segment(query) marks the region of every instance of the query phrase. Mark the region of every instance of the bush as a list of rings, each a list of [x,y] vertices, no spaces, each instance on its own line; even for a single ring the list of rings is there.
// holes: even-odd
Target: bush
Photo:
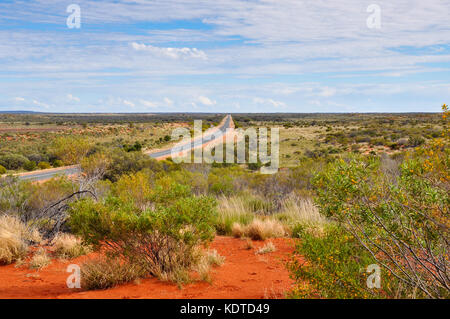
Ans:
[[[208,242],[214,238],[215,200],[209,197],[192,197],[181,185],[163,180],[157,182],[152,195],[152,206],[145,209],[138,208],[132,203],[111,196],[100,202],[96,202],[91,199],[85,199],[72,204],[70,222],[71,229],[81,236],[88,243],[98,248],[103,247],[107,250],[109,255],[118,257],[131,264],[137,264],[142,266],[148,274],[161,278],[173,278],[177,272],[188,271],[196,262],[195,250],[197,246]]]
[[[5,174],[6,174],[7,171],[5,167],[1,165],[0,166],[0,175]]]
[[[36,169],[36,162],[32,161],[27,161],[23,166],[24,169],[28,171],[32,171]]]
[[[341,228],[334,226],[328,226],[323,236],[317,236],[307,228],[303,227],[299,235],[301,239],[297,244],[296,249],[296,253],[306,258],[307,262],[296,260],[292,261],[289,265],[293,277],[296,281],[296,287],[291,291],[290,296],[294,298],[330,298],[337,299],[360,298],[371,298],[379,296],[376,291],[368,290],[366,282],[367,278],[366,267],[376,262],[372,256],[358,244],[357,240],[350,236]],[[385,280],[381,285],[385,289]],[[382,274],[382,279],[387,277]]]
[[[408,146],[412,147],[416,147],[421,145],[425,143],[425,139],[420,136],[410,136],[408,140]]]
[[[51,165],[47,162],[39,162],[38,166],[40,170],[41,169],[47,169],[51,168]]]
[[[57,159],[52,162],[52,166],[56,168],[64,166],[64,163],[60,160]]]
[[[78,164],[83,157],[87,155],[91,147],[90,143],[87,138],[76,137],[70,136],[72,137],[59,137],[58,139],[54,140],[51,146],[51,152],[56,158],[61,159],[64,163],[69,164]]]
[[[105,178],[109,179],[114,182],[118,180],[121,175],[135,173],[144,169],[147,168],[154,172],[158,172],[163,171],[163,164],[151,158],[147,155],[140,152],[126,152],[122,150],[116,150],[110,154],[108,164],[105,173]]]
[[[411,297],[445,298],[449,296],[450,277],[447,270],[450,266],[448,253],[449,231],[448,215],[449,211],[449,179],[450,151],[443,140],[437,140],[413,152],[401,165],[398,177],[387,175],[380,166],[379,160],[372,157],[366,158],[355,157],[333,163],[315,177],[314,182],[317,187],[320,212],[337,221],[362,243],[376,259],[378,263],[388,269],[392,276],[405,286],[404,295]]]
[[[0,165],[1,165],[7,169],[12,170],[16,170],[24,166],[24,164],[28,162],[27,158],[21,155],[17,154],[8,154],[0,156]]]

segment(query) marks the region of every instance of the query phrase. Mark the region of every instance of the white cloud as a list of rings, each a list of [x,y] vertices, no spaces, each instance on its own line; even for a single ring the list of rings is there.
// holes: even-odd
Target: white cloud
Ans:
[[[206,106],[212,106],[216,104],[216,101],[210,99],[210,98],[203,96],[199,96],[197,100],[198,100],[198,102]]]
[[[150,45],[141,44],[134,42],[130,45],[132,45],[133,49],[137,51],[143,51],[148,52],[156,56],[163,57],[168,57],[174,59],[178,59],[193,58],[202,59],[204,60],[208,58],[205,52],[196,48],[173,48],[169,47],[163,48]]]
[[[13,100],[16,102],[24,102],[25,100],[25,98],[21,97],[15,97]]]
[[[369,30],[366,25],[368,3],[357,0],[326,1],[270,0],[248,1],[244,0],[198,1],[174,0],[139,0],[95,1],[79,0],[84,13],[83,22],[96,24],[109,23],[115,27],[92,33],[67,33],[51,27],[44,31],[21,29],[20,24],[30,22],[60,25],[61,12],[59,6],[52,6],[49,1],[0,2],[0,68],[4,73],[0,94],[0,105],[11,103],[14,96],[33,96],[51,103],[54,111],[63,111],[64,99],[57,100],[52,93],[71,89],[83,98],[83,103],[72,103],[74,110],[86,110],[90,104],[103,111],[128,111],[132,103],[143,108],[138,98],[146,98],[141,92],[155,92],[156,96],[151,98],[160,105],[173,106],[164,97],[169,96],[176,101],[176,111],[186,108],[192,100],[215,111],[220,109],[196,100],[203,92],[220,100],[221,105],[232,107],[235,101],[240,101],[243,112],[249,107],[256,111],[267,111],[288,104],[291,111],[313,100],[321,101],[323,109],[331,100],[357,104],[356,100],[361,95],[373,98],[373,105],[397,105],[396,101],[402,101],[404,110],[425,110],[438,99],[449,100],[450,90],[445,76],[450,62],[450,20],[448,16],[448,1],[436,0],[376,0],[382,9],[382,30]],[[158,27],[160,21],[201,21],[211,26],[188,29]],[[124,23],[148,22],[153,25],[152,29],[129,32]],[[132,99],[128,104],[116,98],[108,104],[96,103],[101,96],[106,101],[110,93]],[[7,24],[1,17],[7,17],[16,21],[12,27],[1,28]],[[292,83],[292,74],[303,80],[317,83]],[[248,105],[255,96],[265,97],[258,104]],[[396,98],[387,102],[386,97]],[[360,110],[366,110],[361,102]],[[118,81],[122,76],[127,81]]]
[[[128,106],[134,108],[135,106],[136,105],[132,102],[127,100],[123,100],[123,104],[126,106]]]
[[[80,102],[80,99],[78,97],[71,95],[73,94],[68,94],[67,97],[69,100],[70,101]]]
[[[167,97],[166,98],[165,96],[164,101],[168,106],[173,106],[174,102],[170,99]]]
[[[335,88],[325,87],[324,87],[320,93],[319,95],[323,97],[331,97],[335,95],[336,94],[336,90]]]
[[[141,98],[140,103],[146,107],[151,108],[153,108],[157,107],[157,104],[153,102],[145,100],[142,100]]]
[[[257,97],[256,96],[253,100],[254,103],[257,104],[267,105],[272,106],[276,108],[282,107],[286,107],[286,104],[283,102],[274,100],[270,98],[268,99]]]
[[[46,103],[41,102],[36,100],[33,100],[33,104],[38,105],[36,106],[42,107],[46,109],[49,109],[50,107],[50,105]]]

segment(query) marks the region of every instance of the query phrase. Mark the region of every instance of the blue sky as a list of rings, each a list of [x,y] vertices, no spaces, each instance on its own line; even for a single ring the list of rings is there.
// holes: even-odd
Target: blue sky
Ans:
[[[48,0],[24,1],[0,0],[0,110],[28,110],[48,112],[371,112],[438,112],[442,103],[450,103],[450,0],[397,0],[393,1],[331,0],[160,0],[70,1]],[[66,7],[76,3],[81,9],[81,29],[68,29]],[[372,3],[380,7],[381,29],[368,28],[367,21],[371,13],[366,10]]]

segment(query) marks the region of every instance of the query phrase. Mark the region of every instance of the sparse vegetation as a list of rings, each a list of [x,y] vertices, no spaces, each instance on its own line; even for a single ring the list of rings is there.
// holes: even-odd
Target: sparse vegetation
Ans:
[[[107,289],[123,283],[126,283],[142,277],[145,273],[143,269],[139,265],[135,264],[123,263],[119,259],[103,258],[96,259],[85,262],[81,267],[81,287],[86,290]]]
[[[56,257],[64,259],[72,259],[86,254],[92,251],[92,248],[82,243],[81,239],[71,234],[64,233],[60,233],[53,239],[52,243],[54,248],[54,253]]]
[[[61,177],[38,183],[24,182],[8,175],[0,178],[0,264],[27,263],[31,268],[40,269],[51,263],[51,257],[71,259],[94,251],[100,256],[81,265],[83,289],[106,289],[119,284],[150,276],[181,285],[196,280],[212,281],[211,268],[224,264],[224,258],[207,247],[216,234],[241,238],[240,250],[251,250],[260,260],[269,258],[276,248],[271,240],[259,245],[269,238],[288,237],[300,238],[295,249],[302,258],[294,258],[288,267],[297,285],[289,294],[293,298],[448,298],[448,251],[449,163],[447,117],[449,112],[445,107],[443,120],[434,114],[318,114],[236,115],[237,124],[244,128],[256,125],[280,128],[281,170],[274,175],[262,175],[258,171],[262,164],[247,165],[231,164],[176,164],[173,160],[156,161],[144,153],[147,149],[160,148],[171,143],[170,128],[190,123],[191,117],[175,124],[176,116],[137,119],[127,115],[120,120],[99,115],[68,119],[65,114],[53,120],[59,124],[50,130],[37,131],[32,137],[26,132],[8,131],[9,138],[0,140],[0,175],[80,163],[83,174],[76,179]],[[382,265],[382,289],[367,289],[367,266],[374,263]],[[42,119],[53,119],[51,115],[25,115],[27,129],[34,129]],[[202,115],[209,120],[202,129],[208,129],[219,117]],[[4,120],[18,119],[21,115],[2,115]],[[39,244],[46,239],[48,251]]]
[[[32,269],[41,269],[47,266],[51,263],[51,260],[47,252],[44,248],[40,247],[37,251],[35,251],[29,263],[29,267]]]
[[[0,218],[0,264],[10,264],[18,260],[24,259],[27,255],[30,243],[37,243],[41,241],[41,238],[36,229],[30,228],[28,227],[17,218],[13,216],[3,215]]]
[[[270,241],[256,251],[256,254],[265,254],[270,253],[276,251],[276,249],[275,245],[271,242]]]

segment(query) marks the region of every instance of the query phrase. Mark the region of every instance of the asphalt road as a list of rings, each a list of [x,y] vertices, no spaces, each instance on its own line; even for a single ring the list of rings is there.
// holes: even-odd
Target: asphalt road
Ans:
[[[149,153],[149,157],[156,158],[163,157],[171,155],[172,151],[175,153],[179,153],[181,151],[187,151],[194,148],[198,147],[222,136],[226,133],[226,129],[230,127],[231,120],[231,116],[227,115],[226,119],[223,125],[216,131],[210,134],[203,136],[203,138],[199,138],[195,139],[189,143],[179,145],[175,147],[153,153]]]
[[[217,131],[197,139],[185,144],[173,148],[175,152],[177,152],[189,150],[189,144],[191,149],[202,145],[222,136],[226,133],[226,129],[230,127],[231,121],[231,116],[227,115],[226,119],[223,125],[219,127]],[[39,181],[46,180],[59,175],[74,175],[79,174],[81,170],[80,166],[76,166],[58,170],[38,171],[32,174],[22,175],[18,176],[19,180],[26,180]],[[155,158],[165,157],[172,154],[172,149],[171,148],[164,150],[155,152],[149,154],[150,157]]]
[[[19,180],[26,180],[39,181],[46,180],[59,175],[75,175],[80,173],[82,169],[78,166],[76,167],[72,167],[59,170],[51,171],[53,170],[45,171],[38,171],[33,174],[29,174],[20,176],[18,176]]]

